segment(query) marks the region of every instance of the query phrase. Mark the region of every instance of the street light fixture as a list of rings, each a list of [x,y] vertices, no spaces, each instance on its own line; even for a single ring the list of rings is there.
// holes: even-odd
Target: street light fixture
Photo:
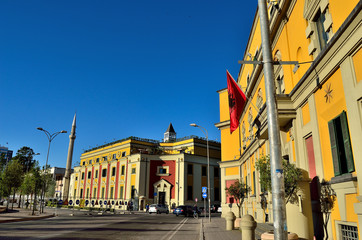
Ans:
[[[46,162],[45,168],[45,172],[47,175],[48,163],[49,153],[50,149],[50,145],[52,141],[58,134],[63,133],[67,133],[67,131],[63,130],[59,132],[56,132],[52,134],[50,133],[46,130],[40,127],[37,128],[37,129],[44,132],[45,133],[47,137],[49,142],[48,147]],[[46,184],[44,180],[43,187],[41,197],[41,205],[40,210],[42,214],[44,211],[43,204],[45,193],[45,186]]]
[[[210,169],[209,152],[208,135],[208,130],[207,132],[206,128],[200,126],[194,123],[191,123],[190,126],[195,127],[197,127],[205,134],[207,143],[207,176],[208,200],[208,208],[209,222],[211,222],[211,205],[210,207],[211,202],[210,197],[211,193],[210,189]]]

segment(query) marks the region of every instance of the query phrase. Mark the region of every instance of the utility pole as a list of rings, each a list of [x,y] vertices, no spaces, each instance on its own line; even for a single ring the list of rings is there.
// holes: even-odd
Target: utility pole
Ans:
[[[267,114],[268,130],[270,146],[271,181],[272,183],[272,198],[274,222],[274,239],[283,240],[287,239],[286,208],[285,203],[284,179],[282,164],[281,151],[280,130],[278,120],[278,115],[276,101],[275,97],[274,74],[272,54],[270,43],[270,36],[268,15],[267,11],[266,0],[258,0],[261,34],[263,57],[263,66],[265,81],[266,98]]]

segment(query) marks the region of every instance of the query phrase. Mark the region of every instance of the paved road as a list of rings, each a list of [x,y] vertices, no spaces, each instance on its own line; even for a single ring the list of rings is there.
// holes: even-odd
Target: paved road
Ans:
[[[201,223],[200,219],[177,217],[172,214],[159,214],[161,215],[151,214],[100,215],[96,214],[90,215],[85,215],[85,213],[77,212],[72,216],[65,212],[59,212],[60,216],[48,219],[33,221],[0,224],[0,239],[110,239],[114,240],[119,239],[125,240],[132,239],[169,240],[173,239],[177,240],[181,239],[198,240],[199,238]]]

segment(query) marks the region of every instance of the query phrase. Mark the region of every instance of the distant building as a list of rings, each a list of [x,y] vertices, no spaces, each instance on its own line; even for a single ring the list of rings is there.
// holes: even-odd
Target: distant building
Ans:
[[[0,155],[4,154],[7,160],[8,163],[11,159],[13,154],[13,151],[8,149],[7,147],[1,146],[0,147]]]
[[[53,197],[57,199],[62,199],[63,193],[64,192],[63,187],[65,186],[63,186],[65,171],[66,170],[65,168],[53,167],[51,168],[49,168],[49,173],[52,174],[53,179],[54,179],[56,184],[55,187],[55,192]]]
[[[102,146],[87,150],[81,155],[80,166],[75,167],[71,178],[69,199],[82,205],[88,201],[89,205],[100,206],[107,204],[118,209],[127,209],[127,204],[133,203],[134,209],[144,210],[146,204],[158,203],[167,205],[171,208],[183,204],[196,204],[202,205],[202,187],[207,185],[207,149],[206,139],[193,136],[177,139],[171,123],[165,134],[164,143],[155,140],[132,137],[112,142]],[[210,159],[211,199],[212,203],[220,204],[220,171],[218,163],[221,158],[221,147],[219,142],[209,141]]]

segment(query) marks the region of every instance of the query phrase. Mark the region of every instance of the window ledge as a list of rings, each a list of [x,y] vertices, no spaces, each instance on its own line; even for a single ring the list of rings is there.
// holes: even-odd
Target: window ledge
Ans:
[[[348,174],[339,175],[341,176],[332,177],[330,183],[333,184],[342,183],[344,182],[357,181],[357,177],[354,176],[350,173],[346,173]]]
[[[170,174],[169,173],[163,174],[157,173],[156,176],[170,176]]]

